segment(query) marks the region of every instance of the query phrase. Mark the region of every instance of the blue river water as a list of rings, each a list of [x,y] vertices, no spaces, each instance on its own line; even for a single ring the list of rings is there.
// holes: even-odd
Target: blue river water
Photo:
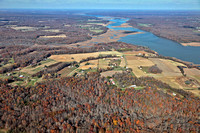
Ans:
[[[125,23],[130,19],[120,18],[114,18],[109,21],[115,22],[107,26],[108,28],[116,30],[122,30],[131,31],[144,32],[141,34],[128,35],[124,37],[117,41],[143,46],[146,46],[155,51],[159,53],[160,55],[174,57],[182,60],[185,61],[191,62],[196,64],[200,64],[200,47],[188,46],[184,46],[176,42],[166,39],[159,37],[149,32],[148,32],[138,29],[130,27],[120,28],[122,27],[112,27],[115,26],[119,26],[124,23]],[[98,17],[104,17],[102,16],[95,16]]]

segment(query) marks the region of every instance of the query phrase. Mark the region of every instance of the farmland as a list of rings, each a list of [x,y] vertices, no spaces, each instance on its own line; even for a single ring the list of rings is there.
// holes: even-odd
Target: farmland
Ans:
[[[63,62],[70,63],[76,62],[77,64],[72,65],[64,67],[55,74],[52,73],[51,76],[53,75],[57,77],[56,75],[60,75],[62,77],[66,77],[76,75],[84,75],[90,72],[100,72],[102,76],[111,76],[117,72],[121,73],[127,69],[131,69],[133,75],[137,77],[137,78],[149,76],[162,81],[163,82],[168,84],[172,87],[186,90],[191,92],[195,94],[195,95],[199,95],[198,87],[200,86],[199,79],[200,81],[200,73],[198,69],[192,68],[187,68],[187,66],[179,62],[173,61],[168,59],[154,58],[157,55],[143,51],[139,51],[119,52],[113,49],[110,51],[105,51],[89,53],[65,54],[56,55],[52,55],[48,58],[39,62],[35,67],[30,65],[23,68],[19,71],[14,71],[18,75],[11,73],[14,77],[19,77],[19,75],[23,75],[24,77],[22,81],[18,81],[12,84],[20,84],[33,85],[37,82],[41,81],[40,77],[36,77],[32,79],[27,82],[27,78],[33,76],[31,75],[36,75],[42,71],[46,71],[46,69],[53,67],[58,63],[58,64]],[[152,73],[148,70],[153,66],[155,66],[161,70],[161,73]],[[183,75],[177,66],[181,66],[185,67],[184,70],[186,77],[183,76]],[[3,67],[8,67],[13,64],[13,60],[9,60],[11,61]],[[4,79],[10,77],[5,74],[0,76]],[[110,58],[105,56],[112,56],[117,56]],[[145,58],[142,56],[148,56],[151,58]]]
[[[116,41],[121,37],[133,34],[139,34],[140,32],[107,29],[108,21],[112,17],[104,17],[98,18],[91,16],[83,15],[72,10],[59,12],[50,10],[47,12],[42,10],[39,12],[19,13],[9,12],[4,16],[0,10],[0,30],[0,43],[5,44],[0,46],[0,132],[20,133],[31,132],[42,132],[57,133],[61,132],[78,133],[86,132],[96,133],[151,132],[199,132],[200,74],[200,70],[199,66],[171,57],[162,56],[147,47],[120,42]],[[138,26],[149,28],[153,27],[148,20],[147,22],[138,22]],[[122,28],[126,27],[131,28],[129,24],[125,23],[117,27]]]
[[[49,58],[57,61],[66,62],[70,62],[75,61],[79,62],[83,59],[85,59],[89,57],[97,57],[101,55],[115,55],[120,56],[123,54],[116,51],[106,51],[104,52],[98,52],[83,54],[71,54],[57,55],[53,55]]]
[[[101,76],[111,76],[117,72],[121,73],[122,72],[124,67],[131,68],[134,75],[139,78],[140,77],[150,76],[162,81],[163,82],[168,84],[173,87],[177,88],[184,89],[193,93],[196,95],[200,95],[197,89],[200,85],[199,80],[200,75],[198,70],[194,68],[191,69],[187,68],[184,69],[187,76],[185,79],[181,72],[177,66],[182,66],[186,67],[184,64],[174,61],[168,59],[152,58],[145,58],[140,55],[155,56],[150,53],[142,51],[122,52],[112,51],[108,51],[104,52],[99,52],[83,54],[74,54],[58,55],[54,55],[50,57],[52,59],[57,61],[68,62],[76,61],[79,62],[83,59],[85,59],[89,57],[97,57],[100,55],[109,55],[109,54],[118,56],[118,60],[120,60],[119,67],[119,68],[116,72],[116,69],[115,69],[111,71],[102,72]],[[107,65],[114,59],[105,58],[107,59],[101,59],[88,61],[86,62],[80,63],[79,67],[72,73],[71,74],[82,72],[82,73],[86,73],[90,71],[98,71],[98,69],[105,69],[111,66]],[[148,70],[151,66],[153,66],[155,65],[160,69],[163,71],[160,73],[155,74],[153,73],[149,73]],[[188,80],[192,80],[192,82],[188,85],[184,83]],[[195,83],[194,79],[196,79]],[[123,57],[125,58],[120,58]]]
[[[72,70],[74,71],[71,72],[67,74],[69,75],[73,75],[75,73],[79,73],[81,74],[93,71],[98,71],[98,69],[107,69],[115,66],[116,67],[123,67],[126,65],[122,64],[125,62],[123,58],[121,60],[121,56],[124,54],[116,51],[105,51],[103,52],[88,53],[84,54],[73,54],[57,55],[53,55],[49,58],[60,62],[71,62],[76,61],[74,62],[79,62],[90,57],[96,58],[100,56],[112,55],[115,56],[115,55],[118,57],[114,58],[109,58],[97,59],[91,60],[81,63],[80,63],[78,67]],[[68,71],[68,68],[66,68],[66,71]],[[64,70],[60,70],[63,72],[64,72]],[[119,70],[121,70],[120,68]],[[59,73],[61,73],[60,71]],[[80,73],[81,72],[83,73]]]
[[[181,72],[178,68],[177,66],[183,66],[185,67],[185,65],[178,62],[172,61],[173,60],[154,58],[146,58],[135,56],[142,52],[126,52],[125,55],[127,62],[127,66],[132,69],[133,73],[138,77],[142,77],[147,76],[153,77],[166,83],[173,87],[187,90],[192,92],[199,96],[200,96],[200,94],[197,88],[200,87],[200,83],[199,80],[200,74],[198,69],[193,68],[184,68],[184,70],[187,76],[186,75],[187,78],[184,77]],[[147,72],[147,70],[150,66],[154,66],[152,65],[156,65],[158,68],[162,70],[162,73],[155,74]],[[184,83],[188,80],[192,80],[191,81],[190,85],[187,85]],[[191,83],[192,84],[194,85],[191,86]],[[182,81],[179,80],[182,79]],[[146,54],[148,53],[143,53]],[[196,79],[197,81],[194,80]]]

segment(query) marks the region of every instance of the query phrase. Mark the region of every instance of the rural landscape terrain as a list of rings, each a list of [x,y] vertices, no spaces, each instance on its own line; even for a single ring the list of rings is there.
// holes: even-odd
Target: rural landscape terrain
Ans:
[[[150,132],[183,132],[196,133],[200,132],[200,65],[185,61],[172,57],[163,56],[147,47],[120,42],[119,38],[130,35],[141,34],[143,32],[132,32],[124,30],[114,30],[107,27],[114,22],[108,21],[113,17],[130,18],[128,22],[119,26],[120,28],[127,27],[135,27],[143,30],[152,32],[156,35],[176,41],[184,45],[194,46],[198,47],[200,42],[200,16],[195,12],[184,14],[181,12],[175,12],[172,16],[165,12],[158,13],[153,11],[149,13],[129,11],[98,12],[69,10],[65,11],[43,10],[29,10],[25,12],[20,10],[12,11],[0,10],[0,133],[14,133],[29,132],[34,133],[38,132],[59,133],[108,133],[139,132],[143,133]],[[96,17],[95,14],[108,17]]]
[[[172,40],[180,43],[185,46],[200,46],[200,27],[199,22],[200,20],[199,11],[170,11],[147,11],[149,12],[143,11],[131,11],[127,12],[122,10],[118,11],[110,12],[104,11],[100,11],[97,13],[92,13],[94,14],[105,15],[119,17],[124,17],[129,18],[129,19],[128,23],[132,26],[146,31],[149,31],[158,36]]]

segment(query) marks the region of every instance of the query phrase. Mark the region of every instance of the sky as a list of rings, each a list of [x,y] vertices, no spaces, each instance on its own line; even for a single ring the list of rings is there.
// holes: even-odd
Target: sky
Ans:
[[[0,8],[3,9],[14,8],[14,9],[18,8],[29,9],[143,9],[158,10],[162,9],[163,10],[200,10],[200,0],[0,0]]]

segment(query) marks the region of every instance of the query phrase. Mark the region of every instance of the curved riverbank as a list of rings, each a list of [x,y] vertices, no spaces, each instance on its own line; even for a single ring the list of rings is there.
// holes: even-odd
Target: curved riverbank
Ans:
[[[118,18],[116,19],[109,20],[113,22],[113,23],[107,26],[108,28],[116,30],[122,30],[138,32],[142,32],[142,34],[128,35],[124,37],[120,37],[122,38],[117,41],[121,41],[127,43],[143,46],[146,46],[155,51],[159,53],[160,55],[174,57],[178,59],[180,59],[184,61],[191,62],[196,64],[200,64],[200,55],[199,50],[200,52],[200,47],[188,46],[184,46],[179,43],[175,42],[174,41],[159,37],[149,32],[148,32],[138,29],[128,26],[130,25],[124,24],[129,20],[127,19],[121,18],[123,19]]]

